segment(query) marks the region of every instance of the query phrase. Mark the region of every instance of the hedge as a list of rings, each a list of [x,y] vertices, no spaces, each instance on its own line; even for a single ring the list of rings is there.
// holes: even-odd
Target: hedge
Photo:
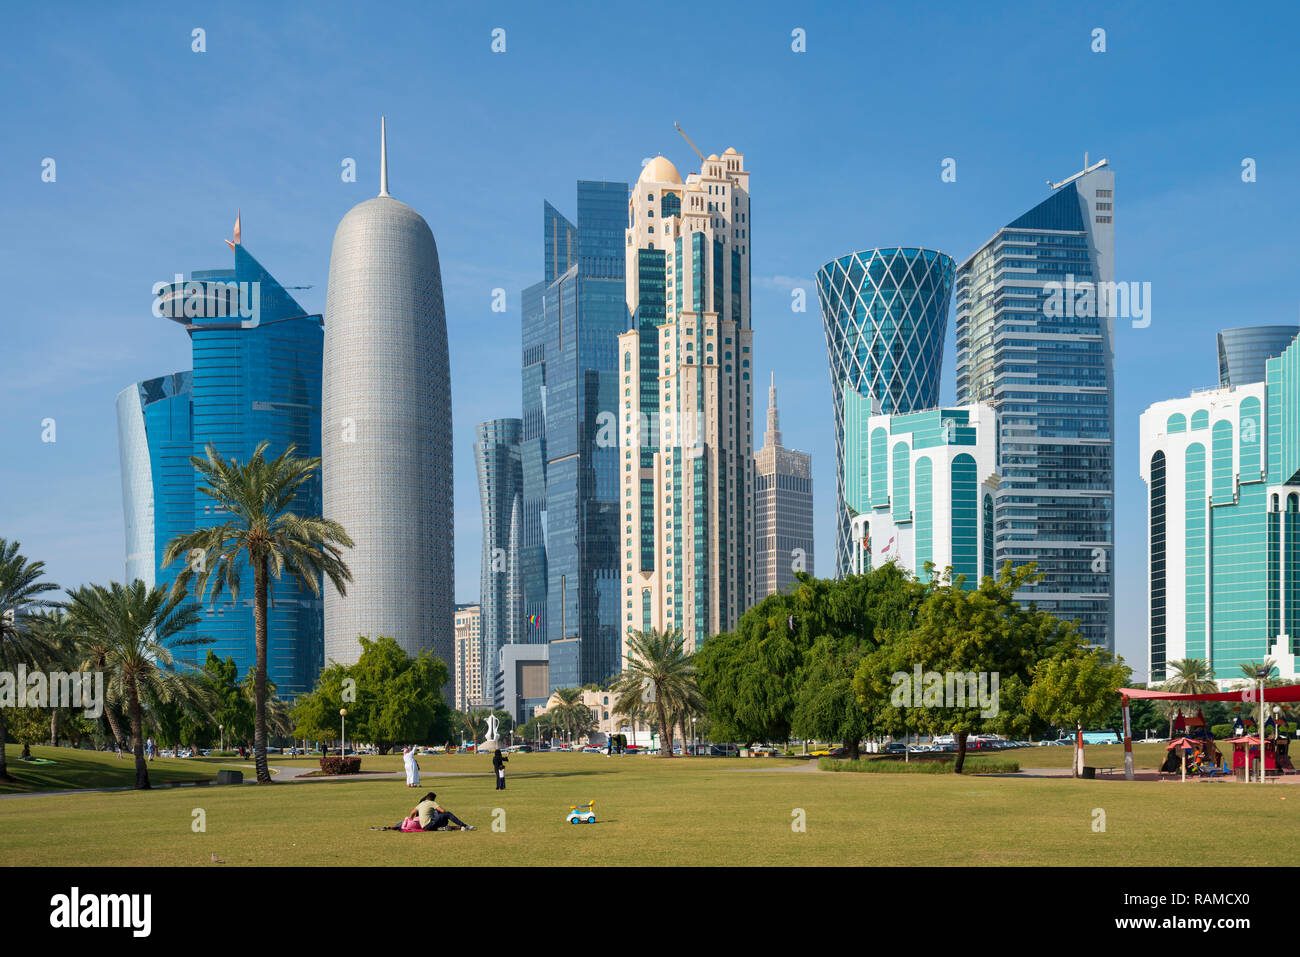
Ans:
[[[360,772],[361,758],[357,756],[328,756],[321,758],[319,762],[321,771],[326,774],[335,775],[355,774]]]

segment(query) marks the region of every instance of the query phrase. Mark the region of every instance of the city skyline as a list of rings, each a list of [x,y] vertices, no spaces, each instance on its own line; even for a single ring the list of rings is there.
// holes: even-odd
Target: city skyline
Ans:
[[[142,98],[136,72],[100,93],[68,79],[17,107],[15,137],[0,149],[16,175],[15,210],[27,239],[10,264],[19,280],[13,322],[31,330],[60,274],[77,261],[98,294],[51,317],[15,344],[14,411],[0,435],[14,454],[3,475],[9,534],[49,562],[54,579],[67,586],[122,576],[122,533],[115,443],[111,434],[111,398],[122,385],[188,366],[180,345],[154,342],[141,293],[180,263],[209,261],[236,205],[267,243],[258,250],[286,282],[315,285],[298,297],[308,311],[322,311],[329,231],[345,210],[368,194],[376,159],[372,125],[379,103],[417,138],[404,147],[403,180],[451,253],[444,260],[456,398],[458,598],[476,598],[478,522],[472,464],[463,453],[475,422],[521,411],[497,398],[519,367],[517,345],[504,346],[519,311],[491,312],[492,289],[517,290],[535,278],[535,203],[584,176],[634,180],[641,158],[661,152],[684,164],[691,155],[670,126],[678,118],[698,141],[743,143],[763,172],[764,215],[754,266],[756,381],[776,371],[785,383],[782,420],[790,442],[829,463],[834,441],[814,304],[803,314],[790,311],[793,290],[813,296],[812,271],[842,250],[892,242],[925,244],[963,259],[1016,209],[1028,209],[1042,196],[1042,181],[1078,170],[1085,149],[1123,166],[1125,213],[1118,244],[1119,278],[1152,282],[1160,302],[1149,328],[1117,323],[1117,650],[1142,671],[1145,541],[1124,529],[1144,525],[1145,495],[1137,467],[1137,416],[1148,404],[1216,382],[1215,356],[1205,337],[1226,326],[1283,324],[1297,318],[1286,239],[1299,204],[1282,171],[1296,162],[1295,132],[1269,120],[1271,64],[1287,60],[1260,52],[1257,73],[1211,85],[1192,69],[1195,34],[1139,13],[1112,27],[1109,53],[1088,50],[1091,17],[1034,13],[1032,37],[1051,33],[1053,56],[1025,50],[1046,81],[1087,70],[1089,82],[1057,89],[1079,132],[1063,135],[1059,125],[987,122],[987,136],[960,119],[958,103],[937,107],[947,129],[903,125],[901,142],[853,133],[853,162],[870,166],[857,182],[840,174],[844,161],[816,140],[820,110],[805,119],[788,104],[848,73],[847,49],[835,37],[841,17],[761,16],[740,33],[754,51],[755,100],[724,119],[703,106],[669,116],[661,103],[640,103],[613,121],[603,140],[549,145],[543,162],[480,205],[444,185],[467,179],[473,165],[436,130],[417,130],[430,108],[417,96],[372,80],[350,95],[339,85],[329,119],[314,131],[315,112],[260,128],[258,157],[197,158],[179,136],[163,156],[152,153],[156,116],[178,115],[186,98],[248,95],[255,78],[286,79],[267,49],[248,50],[250,66],[233,79],[189,50],[186,18],[166,16],[139,37],[123,36],[116,57],[174,34],[177,49],[159,67],[175,87]],[[508,81],[516,57],[531,66],[549,39],[538,18],[502,14],[511,38],[504,62],[490,59],[487,21],[452,15],[443,28],[465,42],[451,57],[470,68],[450,121],[464,129],[460,140],[492,154],[503,124],[526,143],[537,131],[525,118],[533,100]],[[100,71],[104,18],[66,24],[60,47],[39,39],[28,56],[84,57]],[[931,55],[965,31],[977,40],[1024,29],[1003,12],[986,26],[967,21],[941,26],[910,55]],[[1145,91],[1115,104],[1156,67],[1173,75],[1160,94],[1161,119],[1153,130]],[[829,543],[835,479],[823,468],[816,477],[817,538]],[[251,12],[245,10],[207,22],[211,58],[220,62],[217,41]],[[790,17],[806,21],[810,49],[802,62],[789,49]],[[179,215],[162,244],[146,239],[147,218]],[[100,102],[105,116],[85,118],[74,139],[51,131]],[[1279,39],[1245,36],[1230,22],[1224,37],[1266,52]],[[1010,68],[974,81],[991,92],[1014,89]],[[113,137],[152,146],[93,151],[111,127]],[[947,60],[955,75],[977,75],[970,52]],[[39,182],[39,159],[58,159],[58,182]],[[340,160],[357,159],[357,185],[339,181]],[[364,52],[378,44],[378,35],[351,23],[357,41]],[[1259,182],[1241,181],[1241,162],[1258,158]],[[58,421],[57,443],[39,442],[41,421]],[[268,18],[278,44],[292,44],[292,28]],[[939,179],[944,157],[957,158],[956,183]],[[1031,90],[1018,113],[1028,116],[1046,92]],[[118,201],[96,196],[108,182],[125,186]],[[940,381],[941,405],[953,403],[954,378]],[[776,113],[788,121],[765,133],[760,116]],[[869,208],[869,219],[837,215],[846,206]],[[943,90],[943,78],[922,78],[923,89]],[[24,10],[23,17],[52,25],[49,15]],[[1209,277],[1188,259],[1217,263]],[[480,161],[496,171],[505,160],[490,154]],[[289,81],[290,94],[305,95],[308,83]],[[951,369],[952,332],[945,341],[945,369]],[[890,196],[870,187],[890,179]],[[794,134],[799,151],[778,142]],[[881,49],[883,72],[895,56]]]

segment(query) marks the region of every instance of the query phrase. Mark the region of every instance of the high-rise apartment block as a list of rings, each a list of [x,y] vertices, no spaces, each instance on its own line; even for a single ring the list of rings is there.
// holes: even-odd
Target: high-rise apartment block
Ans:
[[[617,406],[618,464],[622,634],[633,630],[681,628],[689,652],[715,633],[731,629],[755,598],[752,336],[750,313],[750,179],[742,155],[729,147],[721,156],[711,155],[684,181],[673,164],[660,155],[646,163],[627,203],[626,254],[626,303],[632,327],[619,338]]]

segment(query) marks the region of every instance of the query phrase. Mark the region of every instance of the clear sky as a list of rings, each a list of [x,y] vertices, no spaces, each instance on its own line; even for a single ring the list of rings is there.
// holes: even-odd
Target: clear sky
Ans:
[[[1296,121],[1298,13],[1293,5],[1131,4],[681,4],[221,4],[26,4],[7,11],[0,66],[3,83],[3,369],[0,375],[0,536],[15,539],[63,585],[122,578],[124,546],[114,396],[133,381],[191,368],[188,336],[150,311],[152,285],[180,271],[230,265],[226,239],[240,207],[246,247],[313,311],[323,311],[332,232],[350,206],[378,192],[378,116],[388,115],[390,191],[428,219],[440,248],[452,360],[458,600],[478,597],[480,516],[472,454],[475,423],[520,412],[519,290],[542,277],[542,200],[573,216],[576,179],[636,180],[643,158],[664,153],[686,174],[699,162],[672,126],[679,121],[706,154],[735,146],[751,170],[755,381],[777,374],[785,443],[814,453],[818,573],[832,573],[834,437],[825,349],[812,279],[819,265],[853,250],[884,245],[928,245],[964,261],[991,233],[1048,195],[1047,185],[1104,156],[1116,172],[1116,280],[1152,283],[1151,325],[1116,324],[1118,650],[1145,672],[1145,488],[1137,472],[1137,419],[1149,404],[1217,383],[1214,332],[1227,326],[1298,321],[1296,225],[1300,220],[1300,136]],[[952,322],[941,385],[944,402],[955,399]],[[491,311],[495,287],[508,290],[507,313]],[[807,289],[807,312],[792,311],[792,288]],[[358,182],[342,182],[341,162],[356,159]],[[1241,181],[1245,157],[1257,161],[1257,182]],[[940,181],[944,159],[956,159],[956,182]],[[206,30],[206,53],[192,52],[193,29]],[[493,29],[505,29],[505,53],[492,52]],[[806,52],[792,52],[794,29],[806,30]],[[1105,53],[1092,52],[1094,28],[1105,29]],[[56,442],[42,442],[42,420],[53,418]],[[765,401],[757,389],[755,417],[760,439]],[[55,159],[55,182],[41,179],[45,158]]]

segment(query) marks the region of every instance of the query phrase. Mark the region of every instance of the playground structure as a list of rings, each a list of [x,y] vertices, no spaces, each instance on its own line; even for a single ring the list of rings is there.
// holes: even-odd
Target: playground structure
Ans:
[[[1257,705],[1257,719],[1247,713],[1237,719],[1235,737],[1223,742],[1233,744],[1233,770],[1237,781],[1263,781],[1269,776],[1293,770],[1288,753],[1289,741],[1281,726],[1287,723],[1281,712],[1280,704],[1300,702],[1300,685],[1266,688],[1261,680],[1257,686],[1230,692],[1178,693],[1128,688],[1120,689],[1123,721],[1124,761],[1125,779],[1134,780],[1130,704],[1133,699],[1150,699],[1170,701],[1200,701],[1242,702],[1244,712]],[[1162,772],[1183,772],[1184,778],[1188,767],[1185,762],[1190,753],[1196,773],[1215,775],[1219,766],[1219,752],[1200,712],[1194,718],[1185,718],[1180,710],[1173,729],[1183,737],[1170,743],[1169,754],[1161,768]],[[1248,722],[1263,730],[1264,754],[1260,755],[1260,737],[1242,736]]]

